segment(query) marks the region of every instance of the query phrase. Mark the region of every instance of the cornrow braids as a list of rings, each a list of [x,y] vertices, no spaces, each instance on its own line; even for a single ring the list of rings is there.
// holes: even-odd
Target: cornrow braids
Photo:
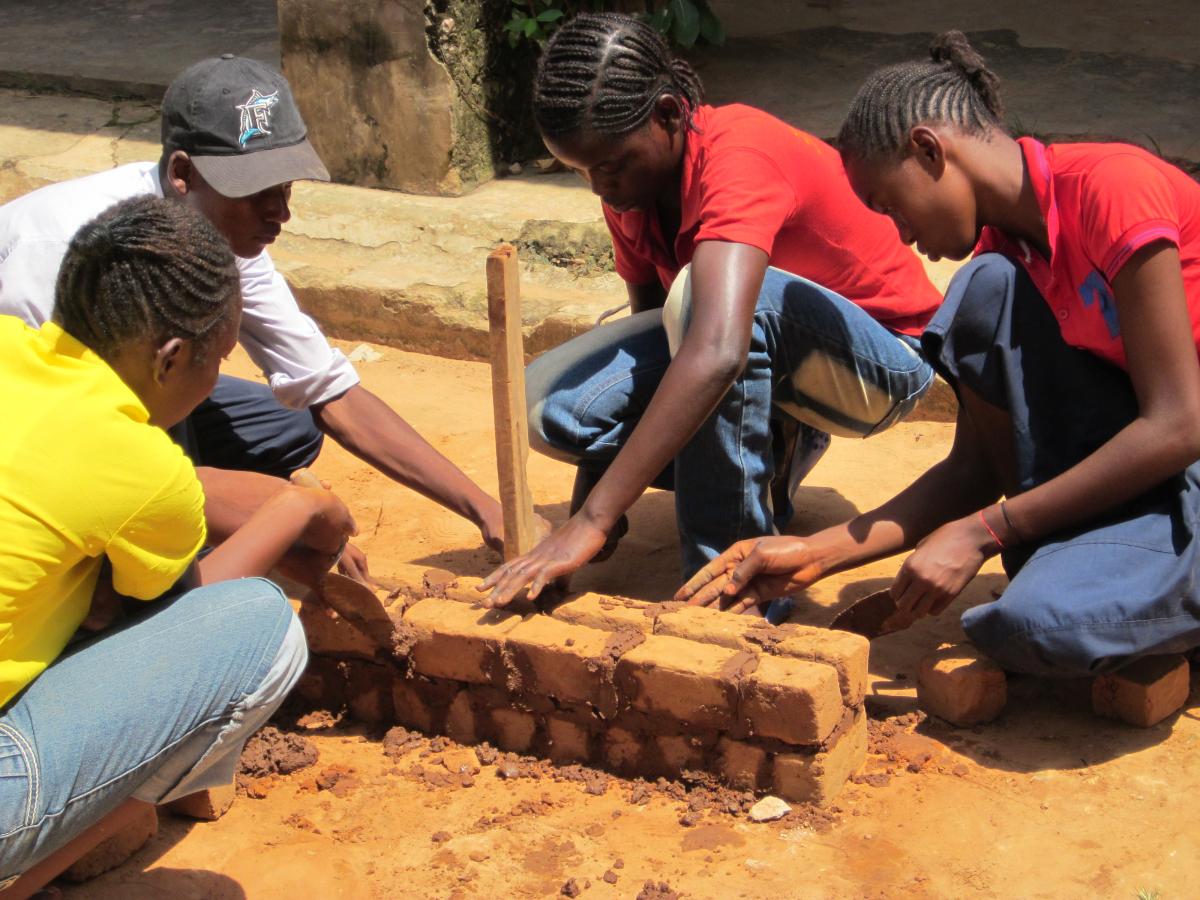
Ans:
[[[879,69],[870,76],[855,96],[838,137],[838,145],[844,157],[870,161],[899,154],[907,143],[911,129],[921,124],[948,123],[969,134],[981,135],[1004,128],[998,79],[960,31],[948,31],[936,37],[930,48],[930,60],[902,63]]]
[[[175,336],[193,341],[197,362],[202,361],[220,332],[219,324],[226,321],[240,302],[240,284],[234,256],[226,240],[204,216],[177,202],[148,196],[121,201],[81,227],[72,239],[62,263],[56,283],[54,321],[103,358],[110,361],[128,341],[149,337],[159,344]]]
[[[660,34],[645,22],[625,14],[580,14],[556,31],[547,45],[539,63],[534,90],[534,116],[542,135],[556,138],[587,129],[612,138],[634,132],[648,120],[657,100],[665,93],[678,99],[688,127],[692,127],[692,115],[704,97],[700,78],[686,61],[673,56]]]

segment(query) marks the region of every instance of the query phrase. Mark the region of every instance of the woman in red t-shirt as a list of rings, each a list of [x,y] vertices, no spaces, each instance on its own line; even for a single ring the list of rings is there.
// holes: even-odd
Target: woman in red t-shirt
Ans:
[[[736,597],[740,606],[813,583],[823,575],[916,546],[890,589],[906,612],[936,615],[948,606],[990,556],[1000,552],[1012,582],[1000,600],[967,610],[962,619],[968,637],[1007,668],[1041,674],[1077,676],[1117,668],[1146,655],[1181,651],[1200,644],[1196,527],[1200,517],[1200,381],[1200,185],[1150,153],[1122,144],[1050,145],[1010,137],[1003,127],[996,79],[958,31],[935,41],[931,60],[876,71],[856,96],[839,140],[850,181],[865,204],[892,217],[902,237],[932,258],[978,256],[957,274],[922,340],[928,359],[957,389],[961,410],[949,457],[880,509],[806,539],[778,538],[733,547],[680,592],[698,604]]]
[[[933,373],[919,354],[916,338],[940,300],[915,255],[901,245],[886,218],[861,207],[853,195],[836,151],[817,139],[749,106],[703,106],[700,81],[686,62],[671,56],[658,33],[635,18],[613,14],[580,16],[557,31],[542,57],[535,93],[535,113],[543,138],[554,155],[585,178],[600,199],[613,239],[616,268],[626,283],[633,315],[587,333],[540,357],[526,373],[533,447],[580,467],[568,522],[532,552],[497,571],[484,584],[495,589],[488,602],[501,606],[528,583],[535,595],[550,579],[569,574],[597,555],[625,529],[624,513],[649,485],[674,486],[685,578],[738,538],[772,533],[790,517],[790,490],[826,447],[829,432],[861,438],[887,427],[906,413],[929,385]]]

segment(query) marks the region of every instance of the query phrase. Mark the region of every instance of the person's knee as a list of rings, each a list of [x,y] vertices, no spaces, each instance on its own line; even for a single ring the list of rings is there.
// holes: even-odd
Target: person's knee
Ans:
[[[265,578],[247,578],[236,582],[240,610],[245,622],[245,630],[259,629],[260,634],[280,635],[273,644],[262,648],[262,655],[265,665],[259,667],[260,674],[254,683],[246,685],[247,693],[246,708],[251,709],[278,705],[299,680],[307,664],[308,656],[307,644],[303,628],[291,605],[279,587]]]
[[[1045,677],[1083,677],[1096,674],[1103,661],[1084,623],[1048,622],[1042,615],[1034,615],[1028,604],[1007,602],[1003,599],[967,610],[962,617],[962,626],[967,636],[976,647],[1008,671]]]
[[[689,326],[692,312],[691,295],[691,264],[687,263],[677,274],[670,288],[662,310],[662,325],[667,337],[669,352],[672,358],[676,355]]]
[[[991,345],[1007,306],[1006,300],[1012,293],[1019,274],[1017,264],[997,253],[985,253],[975,258],[956,273],[947,291],[947,296],[958,294],[957,311],[948,333],[956,345],[973,346],[979,343]]]
[[[266,473],[285,478],[298,469],[312,464],[317,458],[323,445],[324,435],[318,427],[311,412],[307,410],[291,411],[279,433],[278,440],[281,451],[279,458],[273,465],[274,470]]]

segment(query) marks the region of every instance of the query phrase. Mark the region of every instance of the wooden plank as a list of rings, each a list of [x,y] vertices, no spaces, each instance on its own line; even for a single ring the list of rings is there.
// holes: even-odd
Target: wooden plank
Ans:
[[[505,536],[504,559],[508,561],[531,550],[536,542],[533,509],[526,468],[528,455],[528,421],[525,393],[523,339],[521,325],[518,258],[515,247],[505,243],[489,254],[486,265],[492,382],[500,501],[503,509]]]

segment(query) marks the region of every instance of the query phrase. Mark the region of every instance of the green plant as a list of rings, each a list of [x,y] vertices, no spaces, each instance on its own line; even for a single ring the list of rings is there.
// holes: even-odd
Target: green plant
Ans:
[[[1161,900],[1160,892],[1156,889],[1141,888],[1137,890],[1136,896],[1137,900]]]
[[[562,21],[582,12],[617,11],[635,13],[677,46],[690,48],[701,42],[715,46],[723,45],[725,38],[723,26],[708,4],[707,0],[593,0],[512,0],[512,16],[505,25],[510,45],[514,47],[524,40],[543,46]]]

